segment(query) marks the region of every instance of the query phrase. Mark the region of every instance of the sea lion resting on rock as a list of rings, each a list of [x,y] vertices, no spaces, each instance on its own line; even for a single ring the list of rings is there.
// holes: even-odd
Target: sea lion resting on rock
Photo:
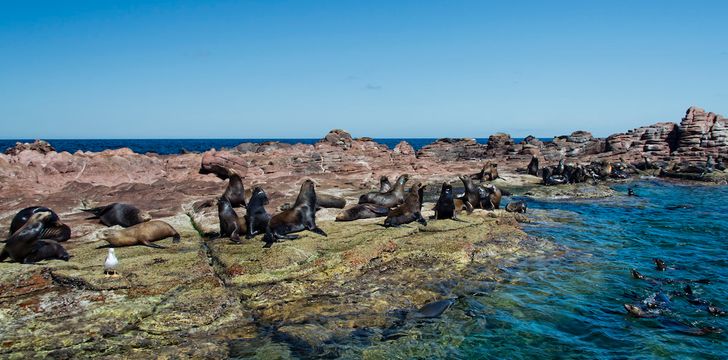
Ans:
[[[488,184],[488,185],[478,188],[480,200],[480,206],[482,209],[491,210],[499,209],[502,196],[502,191],[492,184]]]
[[[223,195],[223,197],[227,198],[232,206],[233,207],[246,207],[245,195],[245,191],[243,183],[241,177],[234,171],[230,169],[227,169],[229,173],[228,176],[228,185]]]
[[[359,200],[359,204],[371,203],[388,208],[392,208],[404,202],[405,193],[404,188],[405,184],[408,180],[408,174],[404,174],[399,176],[393,188],[385,193],[376,192],[372,192],[362,195]]]
[[[291,235],[289,234],[307,230],[326,237],[328,235],[315,224],[315,210],[317,206],[317,201],[314,184],[312,180],[306,180],[302,185],[296,201],[292,208],[279,213],[271,218],[264,237],[265,245],[264,247],[268,248],[279,239],[288,239],[290,240],[298,238],[298,235]]]
[[[82,211],[91,213],[93,216],[86,219],[100,219],[101,223],[107,226],[112,226],[119,225],[123,227],[130,227],[150,220],[153,218],[148,214],[131,205],[122,203],[113,203],[109,205],[87,209],[82,209]]]
[[[387,216],[391,209],[374,204],[367,203],[365,204],[357,204],[345,209],[336,216],[336,221],[352,221],[362,219],[381,217]]]
[[[539,161],[537,157],[533,156],[528,166],[527,167],[527,173],[530,175],[534,176],[538,176],[539,166]]]
[[[256,186],[253,189],[252,194],[248,203],[247,210],[244,218],[245,220],[247,230],[246,237],[249,239],[258,234],[265,232],[271,218],[271,216],[266,211],[265,207],[269,202],[267,194],[262,188]]]
[[[41,260],[50,259],[60,259],[66,261],[70,258],[65,249],[58,242],[51,240],[40,240],[39,238],[43,232],[45,222],[54,215],[49,211],[41,211],[35,213],[6,241],[6,245],[0,253],[0,261],[3,261],[9,257],[15,262],[26,263],[33,263]]]
[[[323,208],[334,208],[343,209],[346,205],[346,201],[344,198],[332,195],[324,194],[317,194],[317,204],[316,211],[317,211]],[[280,206],[280,211],[291,209],[292,207],[291,203],[287,203]]]
[[[218,214],[220,229],[220,237],[229,237],[231,241],[238,243],[240,242],[240,235],[246,233],[246,224],[237,214],[234,210],[233,206],[228,198],[223,195],[218,201]]]
[[[477,187],[473,183],[471,178],[467,176],[462,175],[458,177],[463,182],[464,188],[464,193],[457,196],[456,198],[466,201],[470,204],[475,208],[481,207],[481,202],[480,193]]]
[[[527,211],[527,204],[523,201],[511,201],[506,207],[506,212],[522,213],[526,213]]]
[[[424,190],[425,186],[418,182],[417,184],[413,185],[403,204],[392,210],[384,221],[384,227],[394,227],[409,223],[416,221],[426,226],[428,224],[421,214],[421,209]]]
[[[9,236],[11,236],[26,223],[32,215],[38,212],[50,212],[50,215],[43,222],[43,230],[39,237],[39,238],[61,242],[70,239],[71,234],[71,230],[69,226],[62,223],[58,215],[52,210],[46,207],[33,206],[23,209],[16,214],[11,223]]]
[[[177,231],[171,226],[165,222],[157,220],[145,222],[120,230],[110,229],[106,230],[101,233],[100,240],[106,240],[110,245],[105,247],[119,247],[141,245],[156,248],[166,248],[163,246],[152,243],[172,236],[174,243],[178,243],[181,238]]]

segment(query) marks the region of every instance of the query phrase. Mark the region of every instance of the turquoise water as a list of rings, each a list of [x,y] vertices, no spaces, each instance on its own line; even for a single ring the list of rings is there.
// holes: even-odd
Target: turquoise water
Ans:
[[[434,357],[463,358],[505,358],[510,359],[547,358],[632,358],[637,359],[676,358],[727,359],[726,334],[699,336],[684,334],[691,327],[715,326],[728,331],[728,318],[711,316],[703,306],[692,305],[684,298],[671,296],[671,307],[656,318],[634,318],[626,315],[623,303],[636,303],[660,290],[667,294],[681,289],[685,284],[656,284],[631,278],[630,270],[636,267],[642,274],[655,278],[692,279],[712,279],[712,284],[692,284],[695,296],[710,301],[724,309],[728,306],[728,222],[725,215],[728,211],[728,187],[674,185],[669,183],[644,181],[633,184],[639,197],[620,196],[602,200],[578,201],[528,201],[534,218],[549,218],[525,226],[529,234],[546,238],[569,249],[560,256],[547,256],[525,260],[504,270],[510,280],[498,283],[485,295],[463,299],[439,321],[422,330],[422,346],[430,346],[448,335],[437,330],[449,322],[458,323],[456,334],[462,338],[462,342],[441,347]],[[663,258],[675,270],[657,271],[651,260],[655,257]],[[614,189],[626,193],[626,185],[618,185]],[[666,209],[684,203],[688,208]],[[475,311],[482,316],[462,317]]]

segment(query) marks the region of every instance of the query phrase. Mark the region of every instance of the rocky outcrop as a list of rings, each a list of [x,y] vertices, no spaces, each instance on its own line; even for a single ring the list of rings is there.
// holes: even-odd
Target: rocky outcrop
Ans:
[[[487,146],[479,143],[474,139],[450,138],[442,138],[431,144],[425,146],[420,149],[417,154],[417,158],[421,159],[437,161],[448,161],[471,160],[481,159],[486,157]]]
[[[347,149],[351,147],[353,141],[351,135],[347,132],[343,130],[339,129],[334,129],[329,132],[320,142],[325,143]]]
[[[33,151],[45,154],[57,151],[49,143],[43,140],[36,140],[32,143],[23,143],[17,142],[15,146],[7,149],[3,152],[7,155],[17,155],[23,151]]]
[[[720,115],[712,112],[706,112],[702,109],[697,107],[691,107],[687,111],[679,126],[679,137],[676,151],[678,156],[686,158],[687,161],[704,161],[707,154],[711,154],[715,156],[724,156],[728,155],[728,129],[727,120]]]

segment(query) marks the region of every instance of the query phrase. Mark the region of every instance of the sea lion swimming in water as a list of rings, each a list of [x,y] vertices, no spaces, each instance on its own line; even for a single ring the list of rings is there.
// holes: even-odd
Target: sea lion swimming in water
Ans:
[[[181,238],[178,232],[170,225],[165,222],[157,220],[150,221],[141,223],[121,230],[109,229],[102,232],[99,239],[107,241],[110,244],[102,247],[119,247],[141,245],[156,248],[166,248],[163,246],[152,243],[157,241],[172,237],[174,243],[178,243]]]
[[[439,220],[442,219],[457,219],[453,194],[451,185],[445,182],[443,182],[441,189],[440,195],[436,204],[434,208],[435,214],[430,218]]]
[[[395,227],[416,221],[426,226],[427,222],[421,214],[422,200],[425,186],[418,182],[417,184],[413,185],[405,199],[404,203],[391,211],[385,220],[383,226],[388,227]]]
[[[21,263],[32,263],[46,259],[59,259],[67,261],[69,257],[68,254],[59,243],[52,240],[39,240],[40,237],[43,233],[44,223],[54,216],[50,211],[40,211],[35,213],[11,236],[7,239],[5,247],[0,252],[0,261],[4,261],[9,256],[13,261]]]
[[[408,174],[404,174],[399,176],[393,188],[386,192],[387,193],[372,192],[362,195],[359,200],[359,204],[371,203],[388,208],[392,208],[404,202],[405,193],[404,188],[405,184],[408,180]]]
[[[117,225],[124,227],[130,227],[150,220],[153,218],[148,214],[131,205],[122,203],[113,203],[108,205],[89,209],[81,209],[85,212],[91,213],[93,216],[86,219],[100,219],[101,223],[109,227]]]
[[[381,217],[387,216],[391,209],[374,204],[368,203],[364,204],[357,204],[350,207],[341,211],[336,217],[336,221],[352,221],[362,219]]]
[[[229,237],[232,242],[240,243],[240,235],[246,233],[246,224],[237,214],[234,209],[232,204],[228,198],[223,195],[218,201],[218,214],[220,230],[220,237]]]
[[[230,169],[227,169],[229,173],[228,176],[228,185],[224,193],[223,192],[223,197],[228,199],[233,208],[238,207],[246,207],[245,195],[245,191],[243,183],[241,177],[234,171]]]
[[[252,194],[248,202],[247,211],[244,217],[247,229],[246,238],[250,239],[251,238],[258,234],[265,233],[267,227],[271,218],[271,216],[266,211],[265,207],[269,202],[267,194],[261,187],[257,186],[253,188]]]
[[[58,215],[52,210],[46,207],[33,206],[23,209],[16,214],[12,220],[9,235],[11,236],[27,222],[32,215],[38,212],[50,212],[51,215],[44,220],[44,224],[43,231],[39,238],[53,240],[60,242],[67,241],[71,236],[71,230],[69,226],[62,223]]]
[[[527,204],[523,201],[512,201],[506,206],[506,210],[507,212],[520,213],[526,213],[527,211]]]
[[[310,179],[305,181],[302,185],[296,201],[292,208],[279,213],[271,218],[264,237],[265,244],[265,248],[271,247],[273,243],[280,239],[286,239],[293,240],[300,236],[290,234],[307,230],[326,237],[328,235],[315,224],[315,210],[317,206],[317,201],[314,182]]]

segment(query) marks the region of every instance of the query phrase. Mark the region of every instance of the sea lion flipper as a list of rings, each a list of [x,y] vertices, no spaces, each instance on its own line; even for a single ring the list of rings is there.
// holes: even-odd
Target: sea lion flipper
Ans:
[[[4,247],[2,251],[0,251],[0,262],[4,261],[5,260],[9,257],[9,253],[7,252],[5,248]]]
[[[153,243],[148,241],[141,241],[141,245],[142,245],[153,248],[161,249],[165,249],[166,247],[156,244]]]
[[[279,239],[294,240],[299,238],[301,236],[294,234],[289,234],[281,236],[278,237]]]
[[[320,227],[316,227],[310,230],[310,231],[323,236],[327,237],[326,231],[325,233],[322,229],[318,228]]]

